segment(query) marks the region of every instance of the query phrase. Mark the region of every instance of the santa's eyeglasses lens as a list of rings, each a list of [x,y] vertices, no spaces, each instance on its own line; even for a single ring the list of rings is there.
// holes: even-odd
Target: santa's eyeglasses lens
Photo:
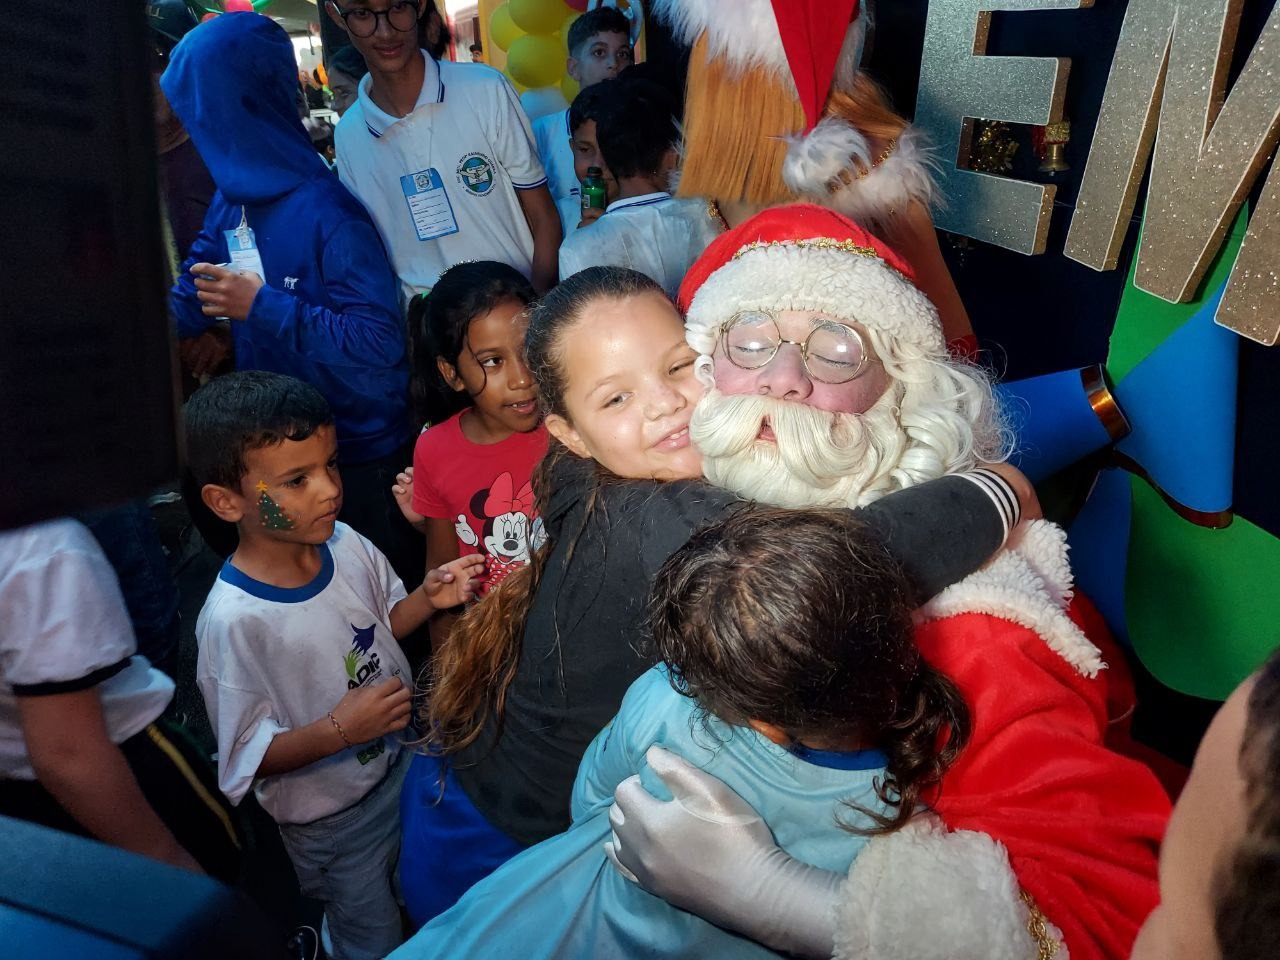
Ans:
[[[395,0],[386,10],[377,11],[363,7],[344,9],[335,4],[335,8],[346,24],[347,28],[353,36],[364,38],[372,37],[376,31],[379,18],[385,17],[390,27],[399,32],[410,32],[416,29],[418,21],[418,4],[409,0]]]
[[[721,340],[725,355],[730,362],[743,369],[756,370],[763,368],[773,360],[783,344],[795,345],[800,349],[804,366],[813,379],[830,384],[842,384],[857,378],[869,366],[863,339],[856,329],[833,320],[818,320],[816,325],[802,343],[782,338],[776,318],[768,313],[751,311],[737,314],[721,328]]]

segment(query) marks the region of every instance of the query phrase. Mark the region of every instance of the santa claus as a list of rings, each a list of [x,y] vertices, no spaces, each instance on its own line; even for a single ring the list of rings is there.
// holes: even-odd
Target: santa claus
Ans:
[[[959,686],[972,710],[973,739],[921,816],[908,829],[872,840],[845,878],[806,867],[779,851],[763,822],[732,791],[671,755],[653,750],[648,762],[668,783],[676,800],[659,803],[633,781],[620,786],[614,811],[616,858],[653,893],[789,954],[843,958],[1127,958],[1137,929],[1157,900],[1156,855],[1170,803],[1149,769],[1104,747],[1108,718],[1104,626],[1073,591],[1063,532],[1050,522],[1025,520],[1001,553],[982,570],[943,592],[920,611],[916,639],[923,654]],[[903,487],[1004,456],[1008,445],[983,372],[949,357],[934,305],[916,287],[910,265],[870,234],[828,209],[792,205],[766,211],[716,240],[687,276],[679,299],[709,392],[689,425],[708,479],[745,497],[787,506],[860,505]]]

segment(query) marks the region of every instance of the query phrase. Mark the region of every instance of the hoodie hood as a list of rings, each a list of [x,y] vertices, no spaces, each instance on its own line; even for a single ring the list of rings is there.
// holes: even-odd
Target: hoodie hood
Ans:
[[[297,69],[292,44],[286,32],[268,17],[248,12],[222,14],[190,31],[175,48],[159,83],[190,136],[221,193],[232,204],[261,204],[284,195],[307,180],[329,172],[303,128],[296,106]]]

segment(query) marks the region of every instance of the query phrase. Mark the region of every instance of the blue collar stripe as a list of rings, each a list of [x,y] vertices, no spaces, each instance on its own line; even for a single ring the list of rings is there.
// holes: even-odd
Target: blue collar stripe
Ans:
[[[871,770],[887,767],[887,758],[883,751],[876,749],[870,749],[850,751],[841,751],[821,750],[807,747],[802,744],[796,743],[789,747],[790,752],[799,759],[821,767],[848,771]]]
[[[312,599],[324,590],[332,579],[334,571],[334,563],[328,544],[322,544],[319,548],[321,559],[321,567],[315,578],[310,582],[297,588],[282,588],[254,579],[232,565],[230,558],[225,562],[219,574],[219,579],[246,592],[257,598],[279,603],[298,603]]]
[[[606,212],[612,212],[617,210],[645,206],[667,202],[673,198],[668,194],[661,194],[644,199],[637,198],[633,200],[630,199],[617,201],[611,204]]]

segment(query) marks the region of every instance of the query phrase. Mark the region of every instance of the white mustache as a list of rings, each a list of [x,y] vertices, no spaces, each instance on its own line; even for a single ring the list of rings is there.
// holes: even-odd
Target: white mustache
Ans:
[[[699,403],[690,422],[690,436],[703,455],[703,471],[708,480],[748,498],[779,506],[857,505],[889,491],[891,473],[901,457],[908,440],[897,420],[897,390],[890,389],[865,414],[831,413],[794,401],[778,400],[757,395],[725,395],[713,388]],[[756,442],[766,419],[777,443]]]

